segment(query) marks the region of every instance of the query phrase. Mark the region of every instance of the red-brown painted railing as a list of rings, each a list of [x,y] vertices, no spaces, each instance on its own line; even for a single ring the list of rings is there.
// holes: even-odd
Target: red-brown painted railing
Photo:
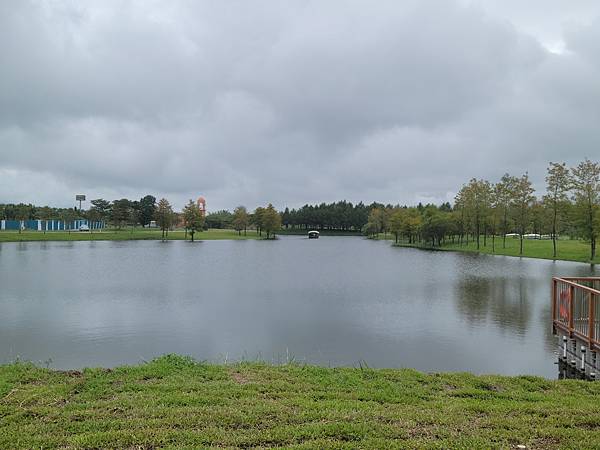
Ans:
[[[600,277],[554,277],[552,281],[552,314],[554,331],[561,330],[568,333],[570,337],[577,337],[587,342],[590,348],[600,349]]]

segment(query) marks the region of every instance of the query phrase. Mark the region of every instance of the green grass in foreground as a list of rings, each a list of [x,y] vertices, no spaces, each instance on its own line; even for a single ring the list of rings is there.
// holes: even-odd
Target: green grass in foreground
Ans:
[[[519,255],[519,239],[507,238],[506,243],[506,248],[503,248],[502,238],[497,236],[495,244],[495,252],[492,251],[492,243],[491,238],[488,238],[486,247],[483,246],[483,239],[480,240],[480,253],[513,256],[520,256],[534,258],[549,259],[553,259],[553,249],[551,240],[524,240],[523,249],[523,255]],[[589,243],[579,240],[573,240],[565,239],[557,241],[557,260],[567,260],[571,261],[600,263],[600,256],[598,256],[592,261],[590,261],[590,250]],[[441,248],[436,247],[435,250],[445,250],[456,251],[477,252],[476,243],[471,241],[468,246],[449,243],[444,244]],[[422,246],[416,245],[410,245],[401,241],[398,246],[406,246],[430,249],[431,247],[427,245]],[[390,234],[386,237],[390,238]]]
[[[102,240],[160,240],[162,236],[161,230],[151,229],[137,228],[132,231],[131,229],[113,230],[89,232],[79,232],[49,231],[45,233],[38,231],[23,231],[21,234],[16,231],[0,231],[0,242],[41,241],[79,241]],[[236,230],[213,229],[195,233],[195,240],[250,239],[255,239],[259,237],[255,231],[248,231],[246,236],[242,231],[241,237]],[[168,232],[168,240],[183,240],[186,232],[177,230]]]
[[[329,368],[296,365],[272,366],[259,363],[243,363],[232,365],[208,365],[178,356],[164,356],[141,366],[61,372],[48,370],[22,363],[0,366],[0,448],[173,448],[228,447],[364,448],[509,448],[524,444],[529,448],[600,448],[600,383],[568,380],[551,381],[535,377],[476,376],[469,374],[425,374],[412,370],[385,369]]]

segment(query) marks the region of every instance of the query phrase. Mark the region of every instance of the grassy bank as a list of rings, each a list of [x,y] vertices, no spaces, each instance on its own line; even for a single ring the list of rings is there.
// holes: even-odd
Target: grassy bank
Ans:
[[[20,233],[17,231],[0,231],[0,242],[51,241],[80,241],[103,240],[160,240],[162,236],[161,230],[140,228],[132,230],[128,229],[87,232],[79,232],[49,231],[45,233],[40,231],[24,231]],[[253,231],[239,235],[237,231],[233,230],[211,229],[206,231],[195,233],[195,240],[250,239],[254,239],[258,238],[257,234]],[[185,231],[172,231],[168,233],[168,240],[183,240],[185,237]]]
[[[551,240],[524,240],[523,255],[519,255],[519,240],[511,238],[506,240],[506,248],[503,249],[502,238],[497,237],[494,251],[492,248],[492,243],[491,238],[488,238],[486,247],[483,244],[483,238],[480,242],[480,248],[478,251],[475,242],[470,241],[468,245],[461,245],[449,243],[442,244],[442,247],[434,247],[437,250],[462,251],[511,256],[520,256],[532,258],[553,259],[553,248]],[[579,240],[572,240],[564,239],[557,242],[558,255],[556,259],[589,263],[600,263],[600,256],[596,257],[593,261],[590,261],[590,252],[589,243]],[[397,246],[402,246],[431,249],[430,245],[412,245],[401,241]],[[394,239],[388,235],[388,239]]]
[[[166,448],[231,447],[366,448],[511,448],[523,444],[530,448],[600,448],[600,383],[576,381],[550,381],[534,377],[475,376],[468,374],[425,374],[410,370],[335,369],[296,365],[272,366],[257,363],[230,365],[206,365],[179,356],[166,356],[140,366],[63,372],[52,371],[25,364],[0,365],[0,448]]]

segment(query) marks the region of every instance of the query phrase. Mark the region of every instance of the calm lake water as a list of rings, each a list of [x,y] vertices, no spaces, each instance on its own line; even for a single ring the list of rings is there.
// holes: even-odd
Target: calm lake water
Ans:
[[[0,363],[19,358],[58,368],[135,364],[165,353],[179,353],[214,362],[260,359],[276,363],[291,360],[334,366],[411,367],[426,371],[470,371],[478,373],[533,374],[556,378],[556,341],[550,330],[550,280],[553,275],[586,276],[595,272],[586,264],[394,248],[388,243],[353,237],[323,237],[315,241],[300,237],[284,237],[277,241],[210,241],[194,243],[175,241],[0,243]]]

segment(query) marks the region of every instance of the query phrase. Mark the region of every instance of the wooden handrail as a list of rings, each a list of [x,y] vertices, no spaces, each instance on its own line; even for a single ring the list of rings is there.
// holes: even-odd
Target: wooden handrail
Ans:
[[[565,331],[571,337],[575,337],[587,341],[589,348],[596,348],[600,349],[600,343],[596,331],[596,300],[600,298],[600,290],[592,288],[578,283],[578,281],[583,282],[600,282],[600,277],[553,277],[552,282],[552,310],[553,330],[559,329]],[[577,312],[583,316],[575,318],[576,307],[575,308],[577,302]],[[562,287],[558,289],[558,283],[561,283]],[[566,291],[569,294],[563,299]],[[582,325],[587,321],[587,326]],[[579,294],[576,298],[577,291]]]
[[[577,280],[584,281],[600,281],[600,277],[577,278],[575,277],[553,277],[553,281],[560,281],[572,286],[579,288],[592,293],[596,295],[600,295],[600,290],[595,289],[584,285],[582,285],[576,282]]]
[[[556,278],[564,280],[572,280],[591,281],[600,281],[600,277],[553,277]]]

